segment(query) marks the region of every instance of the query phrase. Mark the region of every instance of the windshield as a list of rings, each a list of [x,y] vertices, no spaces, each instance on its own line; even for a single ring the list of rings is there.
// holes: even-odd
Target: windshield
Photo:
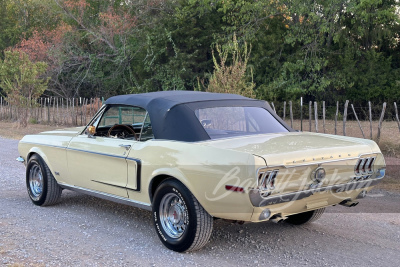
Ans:
[[[197,109],[195,112],[197,117],[208,134],[211,139],[223,138],[237,136],[255,134],[273,133],[284,132],[288,132],[288,130],[265,109],[260,107],[214,107],[212,108]]]

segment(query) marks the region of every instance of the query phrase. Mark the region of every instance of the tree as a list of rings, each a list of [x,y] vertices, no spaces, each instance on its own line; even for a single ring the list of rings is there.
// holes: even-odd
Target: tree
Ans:
[[[215,48],[218,54],[219,63],[213,51],[214,72],[209,82],[207,90],[209,92],[239,94],[248,97],[254,98],[255,96],[254,90],[255,85],[252,81],[248,83],[246,75],[247,63],[250,56],[250,50],[245,42],[243,49],[240,49],[235,34],[231,43],[225,46],[216,45]],[[228,65],[228,55],[232,56],[230,65]]]
[[[6,94],[6,100],[11,104],[19,108],[19,124],[22,128],[27,126],[28,112],[29,108],[35,105],[37,98],[47,89],[48,78],[40,77],[46,72],[47,64],[43,62],[39,62],[33,63],[25,53],[17,51],[6,51],[4,60],[0,60],[0,86]]]
[[[60,20],[60,16],[55,11],[55,4],[53,0],[0,0],[0,18],[1,16],[0,25],[0,51],[13,46],[20,42],[22,38],[26,39],[31,37],[32,34],[35,30],[40,29],[52,30],[57,26]]]
[[[285,3],[282,10],[282,15],[264,20],[264,24],[250,42],[254,44],[253,56],[249,62],[255,66],[255,81],[258,86],[257,91],[258,95],[264,98],[283,100],[305,96],[312,100],[340,100],[344,98],[356,100],[359,102],[373,99],[386,100],[390,97],[399,97],[397,75],[399,68],[393,61],[398,47],[398,33],[399,17],[396,13],[397,1],[393,0],[370,1],[318,0],[293,0]]]

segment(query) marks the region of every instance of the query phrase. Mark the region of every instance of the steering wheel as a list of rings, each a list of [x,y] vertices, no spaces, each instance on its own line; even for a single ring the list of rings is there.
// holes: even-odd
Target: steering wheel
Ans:
[[[134,136],[135,140],[137,140],[137,136],[133,129],[125,125],[121,124],[116,124],[110,128],[107,133],[107,137],[110,137],[112,132],[114,131],[114,132],[118,130],[117,135],[116,133],[115,137],[120,138],[124,138],[128,135],[130,134]]]

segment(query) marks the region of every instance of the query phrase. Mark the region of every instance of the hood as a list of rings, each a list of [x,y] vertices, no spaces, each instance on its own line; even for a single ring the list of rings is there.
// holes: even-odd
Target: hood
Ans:
[[[60,136],[73,137],[77,135],[78,133],[82,132],[85,127],[86,126],[80,126],[82,127],[77,127],[61,129],[49,131],[47,131],[39,133],[39,135],[45,135]]]
[[[350,137],[304,132],[289,132],[291,133],[271,134],[248,136],[244,136],[226,139],[218,139],[202,142],[202,144],[219,148],[249,153],[264,158],[266,162],[269,166],[276,165],[296,165],[300,163],[314,162],[358,157],[361,154],[376,152],[380,152],[379,148],[374,141]]]

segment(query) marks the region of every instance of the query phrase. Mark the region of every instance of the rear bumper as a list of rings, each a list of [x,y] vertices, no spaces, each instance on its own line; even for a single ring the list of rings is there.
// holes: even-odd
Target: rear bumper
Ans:
[[[382,172],[377,178],[365,180],[351,182],[343,184],[327,186],[325,187],[316,188],[300,191],[285,194],[268,196],[269,197],[262,197],[259,189],[251,189],[249,192],[250,200],[254,207],[263,207],[283,203],[290,202],[303,199],[311,196],[318,193],[324,192],[328,192],[335,193],[339,194],[343,192],[350,191],[358,190],[364,188],[368,188],[377,184],[381,181],[384,176],[384,168]]]

